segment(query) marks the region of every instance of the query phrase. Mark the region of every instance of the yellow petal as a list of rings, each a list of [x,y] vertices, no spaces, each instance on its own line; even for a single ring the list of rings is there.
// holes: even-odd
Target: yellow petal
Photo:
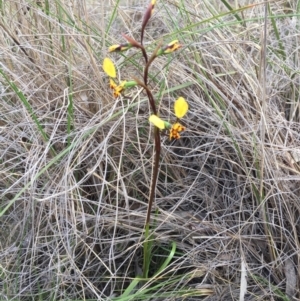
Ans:
[[[103,62],[103,69],[108,76],[114,78],[116,77],[116,72],[115,67],[113,63],[109,58],[105,58]]]
[[[149,121],[153,124],[160,129],[165,129],[165,123],[162,119],[155,115],[152,115],[149,117]]]
[[[174,111],[177,118],[181,118],[187,113],[188,109],[188,104],[184,98],[183,97],[179,97],[175,102],[174,107]]]

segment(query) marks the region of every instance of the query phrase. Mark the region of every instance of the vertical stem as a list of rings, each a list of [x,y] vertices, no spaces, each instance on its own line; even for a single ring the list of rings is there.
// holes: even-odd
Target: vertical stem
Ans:
[[[160,132],[156,126],[154,130],[155,150],[154,163],[152,175],[151,183],[147,213],[145,224],[145,235],[143,263],[143,276],[145,280],[148,277],[150,261],[150,256],[152,244],[149,240],[151,238],[150,231],[150,227],[151,211],[154,201],[155,197],[155,193],[157,181],[159,170],[159,164],[161,147]],[[146,91],[153,114],[157,115],[157,111],[155,101],[152,93],[148,87],[148,78],[149,68],[151,64],[157,56],[157,53],[161,45],[158,45],[153,53],[149,59],[144,47],[143,48],[143,43],[144,31],[147,23],[151,16],[154,7],[154,3],[150,2],[152,3],[149,5],[143,20],[141,32],[141,45],[140,49],[145,60],[145,65],[143,78],[144,82],[144,87]]]
[[[152,180],[150,193],[149,197],[149,201],[146,220],[146,225],[150,223],[150,217],[152,205],[154,200],[155,192],[156,185],[157,181],[159,166],[160,153],[161,149],[160,134],[159,130],[156,126],[155,129],[155,154],[154,163]]]
[[[143,263],[143,278],[145,279],[148,277],[149,267],[150,262],[149,257],[151,246],[152,245],[149,241],[150,236],[150,222],[152,206],[154,202],[155,192],[157,182],[159,167],[159,163],[161,147],[160,133],[158,128],[156,126],[154,130],[155,142],[155,153],[153,171],[152,175],[150,192],[145,225],[145,235]]]

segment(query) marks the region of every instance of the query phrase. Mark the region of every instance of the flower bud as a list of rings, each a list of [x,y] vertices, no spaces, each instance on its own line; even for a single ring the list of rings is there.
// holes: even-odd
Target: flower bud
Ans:
[[[182,46],[179,42],[178,40],[175,40],[171,42],[164,47],[159,50],[157,54],[158,55],[162,55],[170,53],[175,51],[182,47]]]
[[[142,31],[143,31],[147,24],[153,13],[156,1],[157,0],[151,0],[151,2],[148,7],[145,13],[144,18],[142,24]]]
[[[109,52],[120,52],[130,49],[132,46],[132,44],[128,43],[124,43],[126,44],[113,45],[109,47]]]

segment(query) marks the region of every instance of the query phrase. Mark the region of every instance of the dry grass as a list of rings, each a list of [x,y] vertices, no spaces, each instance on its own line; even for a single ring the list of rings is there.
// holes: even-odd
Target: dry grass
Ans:
[[[299,71],[299,10],[294,1],[269,2],[268,16],[274,15],[273,21],[264,19],[264,5],[256,0],[250,2],[259,4],[235,13],[243,20],[242,24],[220,1],[169,1],[159,1],[146,35],[146,40],[168,42],[177,37],[186,46],[174,56],[157,58],[151,70],[153,90],[160,102],[160,115],[168,117],[176,97],[183,95],[191,106],[185,121],[187,130],[179,141],[171,143],[163,137],[161,167],[153,216],[154,242],[151,275],[155,274],[171,251],[171,243],[176,244],[176,251],[170,263],[159,276],[138,285],[131,293],[131,298],[118,298],[140,272],[142,261],[143,226],[145,221],[151,173],[153,146],[152,128],[148,123],[149,109],[145,95],[140,89],[130,90],[129,98],[112,99],[101,65],[108,46],[120,40],[120,31],[138,37],[141,19],[148,1],[54,1],[1,1],[0,42],[1,69],[0,172],[1,211],[0,246],[0,300],[112,300],[208,300],[300,300],[299,187],[300,156]],[[139,76],[140,55],[130,50],[126,56],[111,56],[118,65],[121,77]]]

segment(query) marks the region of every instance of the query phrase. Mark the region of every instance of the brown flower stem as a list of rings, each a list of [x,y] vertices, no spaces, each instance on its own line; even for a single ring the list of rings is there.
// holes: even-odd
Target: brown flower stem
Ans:
[[[148,56],[144,47],[143,47],[141,48],[140,48],[142,52],[142,54],[145,60],[147,66],[148,62]]]
[[[153,114],[157,115],[156,105],[155,104],[154,98],[150,90],[148,89],[146,89],[146,91],[151,107],[151,108],[153,112]]]
[[[149,268],[150,262],[151,242],[148,240],[151,238],[150,229],[151,211],[154,203],[157,180],[159,172],[159,166],[161,147],[161,141],[159,128],[155,127],[154,132],[155,153],[154,158],[154,163],[151,182],[149,198],[146,219],[144,228],[145,230],[145,241],[143,247],[144,247],[143,262],[143,275],[144,279],[148,278]],[[158,46],[148,60],[147,54],[144,54],[143,49],[142,50],[145,61],[146,62],[144,70],[144,83],[141,83],[141,86],[143,86],[147,94],[149,101],[153,114],[157,115],[157,111],[155,101],[152,93],[148,86],[148,78],[149,68],[151,64],[157,56],[156,54],[160,48],[160,44]]]
[[[154,158],[154,164],[152,174],[150,190],[147,212],[145,224],[144,228],[145,232],[145,240],[143,245],[144,249],[143,260],[143,275],[144,279],[148,279],[150,260],[150,256],[152,243],[149,241],[151,237],[150,230],[151,211],[154,201],[158,175],[159,173],[159,166],[161,147],[161,141],[159,128],[155,127],[154,132],[155,153]],[[143,56],[145,60],[145,65],[143,78],[144,82],[140,83],[137,81],[146,91],[153,114],[157,115],[157,111],[155,101],[152,93],[148,86],[148,78],[149,70],[150,66],[156,57],[161,45],[160,43],[154,51],[149,59],[143,44],[144,30],[147,23],[154,7],[151,3],[148,8],[142,25],[141,36],[141,43],[142,47],[140,47]]]
[[[160,133],[158,128],[156,126],[154,130],[155,140],[155,152],[154,165],[153,169],[152,180],[149,198],[146,221],[146,225],[150,223],[150,218],[153,201],[154,201],[155,191],[157,180],[159,167],[159,163],[161,147]]]
[[[147,85],[146,85],[141,81],[137,78],[133,77],[133,80],[137,82],[137,84],[145,89],[147,96],[151,107],[152,113],[156,115],[157,114],[156,105],[154,99],[154,98],[151,91],[148,87]]]
[[[145,225],[144,230],[145,228],[145,240],[144,244],[143,269],[143,278],[146,279],[148,278],[149,268],[149,264],[150,264],[149,260],[150,254],[150,243],[149,238],[151,237],[150,232],[150,228],[151,212],[154,201],[157,181],[159,170],[159,164],[161,147],[160,132],[159,130],[156,126],[154,130],[155,144],[155,153],[153,170],[152,175],[150,192]]]
[[[146,60],[146,65],[144,71],[144,81],[145,85],[147,85],[148,79],[148,75],[150,66],[154,60],[157,56],[157,54],[158,52],[161,47],[161,43],[159,43],[157,47],[156,47],[149,60],[147,62]],[[157,113],[152,112],[155,114]]]

